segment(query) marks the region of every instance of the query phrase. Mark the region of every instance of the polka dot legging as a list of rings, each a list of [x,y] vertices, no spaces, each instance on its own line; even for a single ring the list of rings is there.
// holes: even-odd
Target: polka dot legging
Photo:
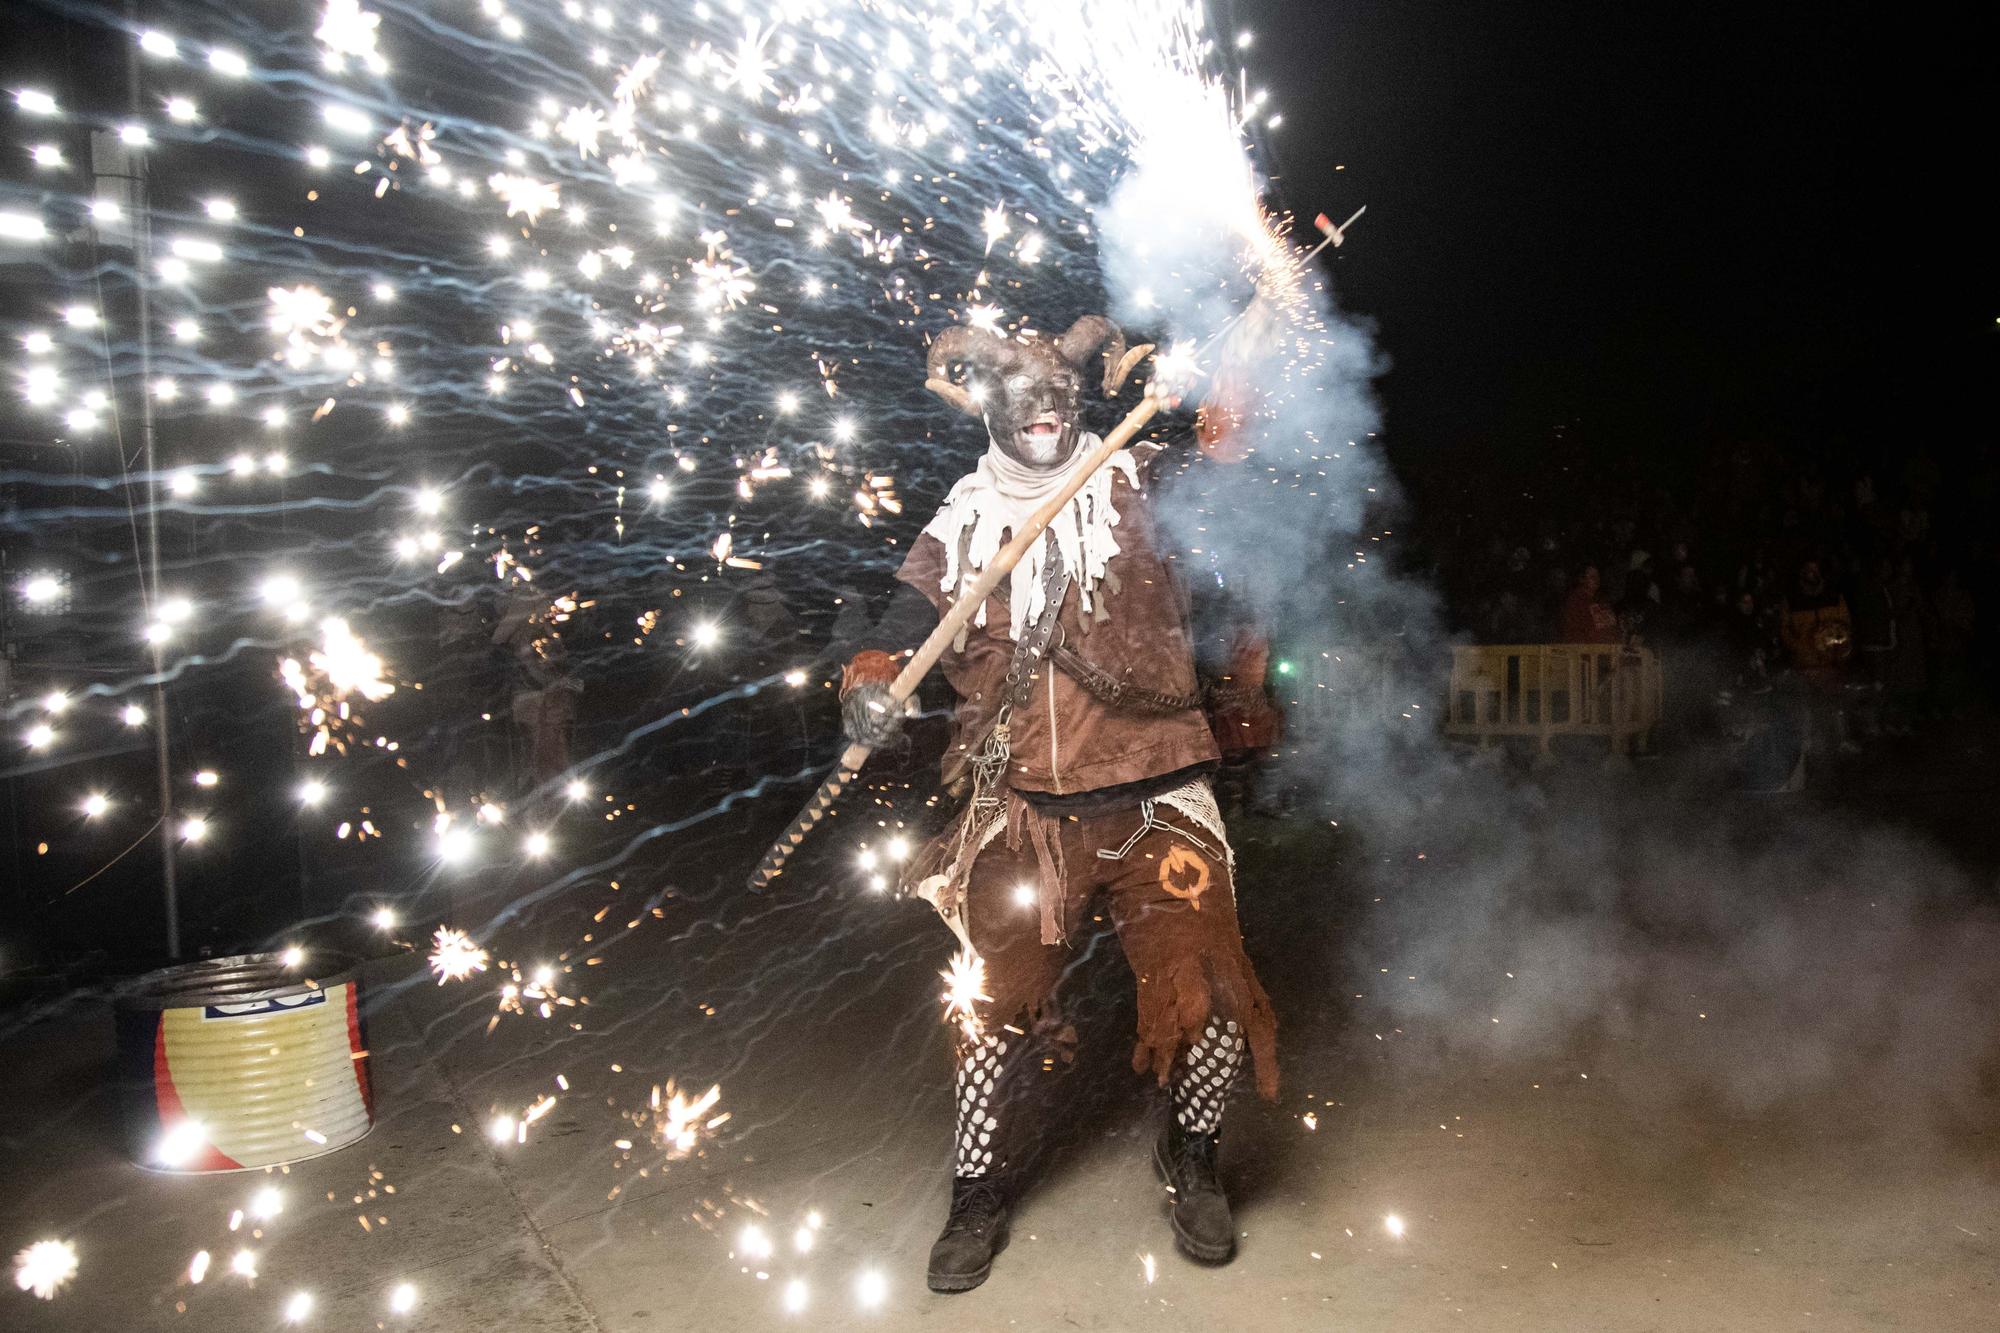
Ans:
[[[1191,1046],[1171,1083],[1175,1119],[1184,1131],[1193,1134],[1212,1134],[1218,1131],[1231,1087],[1243,1068],[1246,1052],[1243,1036],[1236,1021],[1217,1022],[1211,1018],[1201,1037]]]
[[[999,1146],[995,1141],[998,1130],[996,1090],[1011,1043],[1007,1036],[988,1035],[960,1043],[957,1077],[957,1129],[955,1139],[955,1175],[959,1177],[980,1177],[992,1170]]]
[[[996,1158],[1004,1168],[998,1110],[1007,1054],[1021,1038],[1016,1034],[988,1035],[960,1044],[956,1077],[957,1104],[954,1173],[961,1178],[984,1176],[995,1169]],[[1178,1067],[1171,1089],[1173,1112],[1181,1128],[1187,1133],[1212,1134],[1219,1130],[1230,1089],[1241,1072],[1248,1052],[1238,1023],[1211,1020]]]

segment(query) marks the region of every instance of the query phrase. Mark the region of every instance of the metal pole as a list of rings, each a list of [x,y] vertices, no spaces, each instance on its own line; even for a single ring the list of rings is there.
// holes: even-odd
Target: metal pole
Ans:
[[[140,582],[149,625],[160,600],[160,495],[156,451],[155,420],[151,394],[152,362],[149,287],[151,236],[148,190],[148,160],[142,147],[130,153],[135,290],[140,362],[139,393],[141,460],[146,500],[146,564]],[[153,703],[163,904],[168,958],[177,962],[181,956],[177,872],[177,850],[163,644],[152,641]],[[128,103],[135,122],[141,117],[140,75],[137,43],[128,45]],[[137,6],[127,3],[127,14],[136,27]]]

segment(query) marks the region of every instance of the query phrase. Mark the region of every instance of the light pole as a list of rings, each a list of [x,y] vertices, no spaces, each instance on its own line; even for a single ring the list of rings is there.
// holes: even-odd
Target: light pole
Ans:
[[[121,205],[109,224],[93,215],[90,224],[95,245],[107,249],[105,232],[115,227],[129,228],[129,236],[112,236],[109,245],[129,245],[133,255],[132,274],[139,356],[137,395],[140,432],[140,463],[145,499],[144,554],[140,572],[140,590],[146,625],[154,625],[160,598],[160,492],[157,461],[155,416],[152,399],[152,336],[148,282],[151,265],[151,233],[144,145],[127,143],[114,132],[98,130],[90,134],[94,198],[111,200]],[[181,952],[170,735],[164,672],[164,646],[155,635],[147,634],[151,666],[162,888],[168,958],[178,962]],[[137,44],[128,57],[128,102],[136,124],[141,105]]]

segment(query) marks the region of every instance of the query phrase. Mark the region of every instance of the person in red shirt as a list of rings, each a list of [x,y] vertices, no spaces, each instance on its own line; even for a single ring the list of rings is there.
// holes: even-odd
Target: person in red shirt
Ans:
[[[1621,639],[1617,615],[1610,603],[1602,597],[1600,572],[1596,566],[1587,564],[1563,601],[1560,616],[1561,640],[1568,643],[1617,644]]]

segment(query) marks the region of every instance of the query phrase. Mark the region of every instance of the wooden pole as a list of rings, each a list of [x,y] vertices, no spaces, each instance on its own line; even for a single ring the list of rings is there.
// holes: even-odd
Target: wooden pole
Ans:
[[[1151,392],[1093,450],[1056,495],[1046,502],[991,560],[915,652],[889,687],[895,706],[901,707],[975,614],[1085,484],[1145,428],[1162,404]],[[762,890],[781,873],[786,860],[827,813],[870,756],[872,746],[855,742],[844,751],[836,767],[780,839],[772,845],[750,880],[752,890]]]

